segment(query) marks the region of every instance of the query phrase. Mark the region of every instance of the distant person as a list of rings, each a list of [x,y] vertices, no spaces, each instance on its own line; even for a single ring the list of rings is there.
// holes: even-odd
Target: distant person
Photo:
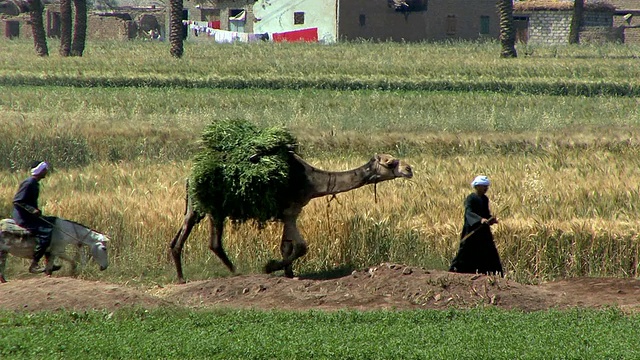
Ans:
[[[464,273],[497,274],[504,276],[503,270],[498,252],[494,242],[490,226],[498,223],[498,219],[491,215],[489,207],[489,200],[486,195],[491,181],[485,176],[477,176],[471,184],[475,191],[466,197],[464,204],[464,223],[461,235],[461,240],[457,254],[452,261],[450,267],[449,271],[453,272]]]
[[[38,265],[41,258],[43,257],[51,242],[51,238],[55,217],[43,217],[42,213],[38,205],[38,200],[40,192],[39,182],[47,176],[49,167],[48,163],[41,161],[32,164],[30,172],[31,176],[22,182],[13,199],[13,219],[16,224],[28,230],[37,237],[37,241],[35,249],[32,263],[29,269],[30,273],[38,273],[44,271]],[[54,270],[60,269],[56,266]]]

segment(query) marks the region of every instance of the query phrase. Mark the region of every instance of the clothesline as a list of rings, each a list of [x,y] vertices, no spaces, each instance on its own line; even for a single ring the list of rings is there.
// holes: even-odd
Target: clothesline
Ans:
[[[301,41],[308,42],[318,42],[318,33],[317,28],[304,29],[275,33],[271,33],[271,37],[268,33],[249,33],[223,30],[219,29],[219,21],[212,22],[202,21],[183,20],[183,25],[188,25],[190,30],[197,36],[201,35],[206,36],[213,37],[215,42],[222,43],[245,42],[270,41],[277,42],[297,42]]]

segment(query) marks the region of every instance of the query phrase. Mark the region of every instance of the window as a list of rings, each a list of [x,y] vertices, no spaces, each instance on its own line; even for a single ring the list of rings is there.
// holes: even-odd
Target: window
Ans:
[[[6,23],[5,33],[5,37],[11,39],[18,38],[20,33],[20,25],[19,21],[11,20],[7,20]]]
[[[366,15],[364,14],[360,14],[359,17],[359,25],[361,26],[365,26],[366,22]]]
[[[449,35],[455,35],[456,33],[456,16],[454,15],[448,15],[446,21],[446,34]]]
[[[244,30],[246,19],[246,13],[244,9],[229,9],[229,31],[244,32]]]
[[[219,21],[220,19],[220,9],[201,9],[200,12],[201,12],[201,16],[200,20],[203,21],[209,21],[207,22],[214,21]]]
[[[488,16],[481,16],[480,19],[480,33],[481,35],[485,35],[489,34],[490,30],[489,31],[490,25],[489,27],[490,21],[490,17]]]
[[[305,23],[305,13],[303,12],[294,12],[294,25],[300,25]]]

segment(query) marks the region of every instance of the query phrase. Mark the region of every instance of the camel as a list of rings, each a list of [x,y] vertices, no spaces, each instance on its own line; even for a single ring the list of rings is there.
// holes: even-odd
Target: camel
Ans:
[[[338,172],[332,172],[318,169],[309,164],[295,153],[290,152],[288,161],[290,167],[289,184],[290,190],[288,198],[281,201],[282,215],[282,221],[284,225],[280,248],[282,260],[271,260],[266,264],[264,269],[267,274],[280,270],[284,270],[285,277],[294,278],[292,264],[295,260],[305,255],[307,251],[307,244],[301,235],[297,225],[297,220],[303,208],[314,198],[346,192],[370,184],[374,184],[398,178],[411,178],[413,174],[411,166],[405,162],[386,154],[378,154],[373,157],[365,164],[355,169]],[[193,227],[205,217],[209,217],[210,233],[210,248],[231,272],[235,273],[235,267],[227,256],[222,244],[223,227],[225,219],[214,218],[209,214],[200,214],[193,208],[193,200],[189,194],[187,181],[187,189],[186,206],[183,224],[170,243],[170,250],[175,263],[179,283],[185,283],[182,266],[181,256],[183,247]],[[255,154],[248,159],[255,164],[264,154]]]

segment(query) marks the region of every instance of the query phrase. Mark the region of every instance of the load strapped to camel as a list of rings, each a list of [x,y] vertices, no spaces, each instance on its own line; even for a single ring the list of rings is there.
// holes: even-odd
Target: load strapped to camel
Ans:
[[[289,165],[290,153],[298,146],[295,137],[282,127],[259,128],[248,121],[235,119],[216,121],[207,126],[202,135],[202,150],[194,157],[189,189],[191,197],[194,201],[194,209],[201,214],[210,213],[215,219],[228,217],[234,222],[243,222],[252,218],[262,225],[265,221],[282,219],[281,202],[286,196],[289,186]],[[259,162],[253,162],[248,159],[255,154],[262,155]]]

